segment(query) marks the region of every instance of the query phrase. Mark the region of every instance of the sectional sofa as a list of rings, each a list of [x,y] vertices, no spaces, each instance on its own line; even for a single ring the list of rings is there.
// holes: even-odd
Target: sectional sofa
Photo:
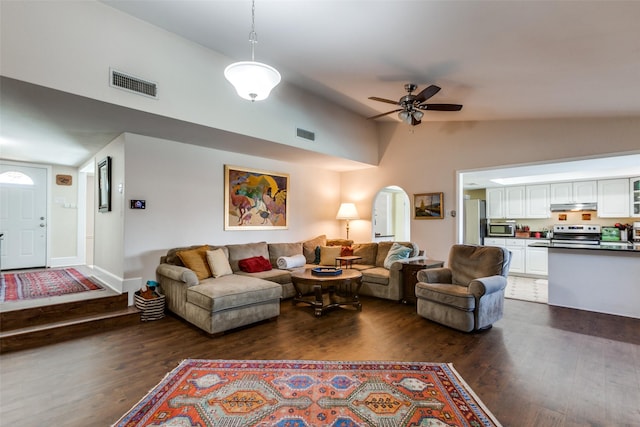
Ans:
[[[200,245],[170,249],[161,259],[156,271],[157,280],[166,299],[168,309],[198,327],[213,335],[235,328],[263,320],[275,318],[280,314],[280,299],[292,297],[295,293],[291,278],[291,269],[278,269],[278,260],[282,257],[299,259],[305,264],[298,264],[295,268],[314,268],[321,262],[325,265],[333,265],[337,246],[363,258],[351,266],[362,272],[362,286],[359,294],[395,300],[402,299],[402,263],[424,259],[415,243],[409,242],[396,242],[406,248],[407,256],[398,261],[390,262],[387,258],[394,242],[360,243],[339,239],[328,239],[324,235],[306,241],[291,243],[271,243],[263,242],[222,245]],[[248,262],[260,259],[267,260],[265,268],[247,269]],[[324,255],[332,252],[333,259]]]

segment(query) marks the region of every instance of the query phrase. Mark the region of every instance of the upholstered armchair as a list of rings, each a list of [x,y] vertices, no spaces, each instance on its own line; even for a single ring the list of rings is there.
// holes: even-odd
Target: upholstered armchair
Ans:
[[[468,245],[453,245],[450,251],[448,263],[446,268],[427,269],[419,271],[417,275],[418,282],[415,289],[417,300],[417,311],[420,316],[461,331],[468,332],[490,328],[503,314],[504,291],[506,286],[511,253],[507,250],[499,247]]]

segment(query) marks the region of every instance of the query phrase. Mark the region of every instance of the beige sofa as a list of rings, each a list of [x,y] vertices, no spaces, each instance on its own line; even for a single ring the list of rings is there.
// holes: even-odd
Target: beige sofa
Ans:
[[[161,259],[156,271],[157,280],[165,296],[168,309],[193,324],[211,334],[217,334],[224,331],[279,316],[280,310],[280,299],[294,296],[295,291],[291,279],[291,271],[277,268],[277,258],[304,254],[306,264],[298,268],[316,268],[318,250],[326,246],[352,246],[355,255],[363,258],[352,266],[361,271],[363,277],[360,294],[400,301],[402,287],[401,262],[395,262],[387,269],[383,265],[393,242],[352,244],[354,242],[337,239],[329,240],[323,235],[304,242],[288,243],[271,243],[261,242],[220,246],[202,245],[170,249]],[[198,277],[195,271],[186,267],[177,252],[197,248],[213,251],[221,248],[227,259],[232,273],[216,277]],[[240,270],[240,260],[260,256],[269,260],[274,269],[251,273]],[[401,261],[406,262],[425,258],[418,255],[418,246],[409,242],[401,242],[403,246],[410,248],[410,257]]]

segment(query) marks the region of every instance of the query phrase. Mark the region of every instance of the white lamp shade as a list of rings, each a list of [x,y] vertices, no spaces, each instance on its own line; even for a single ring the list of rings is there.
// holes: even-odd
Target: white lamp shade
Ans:
[[[281,80],[280,73],[274,68],[266,64],[252,61],[235,62],[228,66],[224,72],[225,77],[235,88],[239,96],[245,99],[253,101],[265,100],[269,95],[271,91]]]
[[[342,203],[337,214],[336,219],[341,220],[352,220],[359,219],[358,213],[354,203]]]

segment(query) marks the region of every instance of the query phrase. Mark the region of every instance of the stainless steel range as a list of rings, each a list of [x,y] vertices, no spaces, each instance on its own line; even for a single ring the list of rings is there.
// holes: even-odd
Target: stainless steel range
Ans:
[[[585,224],[567,225],[554,225],[552,243],[588,245],[597,245],[600,243],[601,233],[601,229],[600,225]]]

